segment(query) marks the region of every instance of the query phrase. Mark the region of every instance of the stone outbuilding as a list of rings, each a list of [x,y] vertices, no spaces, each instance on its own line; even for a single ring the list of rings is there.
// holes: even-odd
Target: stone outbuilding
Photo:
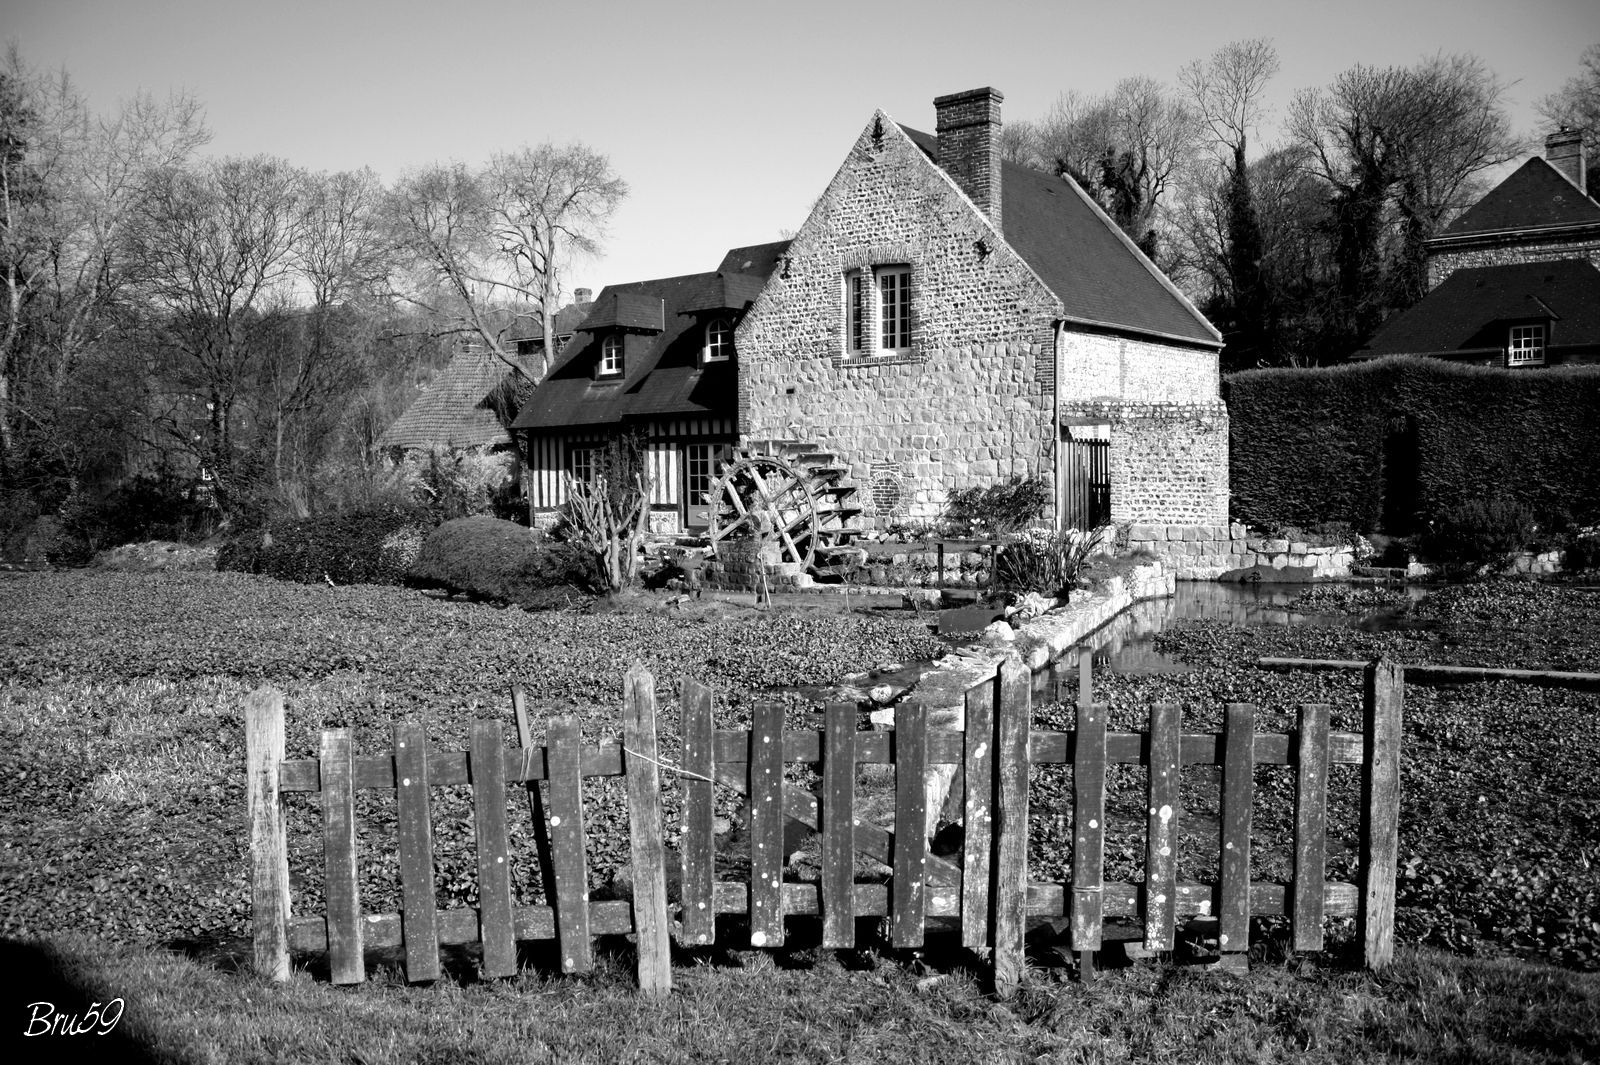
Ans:
[[[870,118],[736,331],[739,366],[738,429],[743,440],[800,440],[847,463],[861,492],[862,522],[881,525],[939,516],[950,490],[993,484],[1015,474],[1039,474],[1055,485],[1052,519],[1060,526],[1087,527],[1110,521],[1226,526],[1228,515],[1227,413],[1219,395],[1219,333],[1072,179],[1026,169],[1001,158],[1001,92],[982,88],[935,99],[936,135],[902,126],[880,110]]]

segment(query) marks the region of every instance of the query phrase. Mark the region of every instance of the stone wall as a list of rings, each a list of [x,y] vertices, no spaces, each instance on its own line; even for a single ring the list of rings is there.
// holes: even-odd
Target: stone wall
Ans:
[[[1064,399],[1061,406],[1062,418],[1108,424],[1110,445],[1111,519],[1114,523],[1154,522],[1208,525],[1227,523],[1229,512],[1228,452],[1228,412],[1221,400],[1200,403],[1096,401],[1075,403]]]
[[[791,244],[786,259],[738,327],[740,430],[746,439],[799,439],[814,442],[841,457],[859,484],[871,484],[874,470],[895,469],[900,485],[897,517],[937,517],[951,488],[990,484],[1012,474],[1053,470],[1054,340],[1051,324],[1062,314],[1057,300],[946,175],[881,111],[865,129]],[[910,264],[913,345],[906,356],[853,357],[846,354],[844,276],[847,271],[894,264]]]
[[[1354,556],[1349,546],[1313,546],[1303,542],[1252,537],[1241,523],[1193,525],[1135,524],[1128,528],[1128,550],[1147,550],[1162,559],[1181,580],[1214,580],[1235,571],[1259,568],[1265,581],[1275,579],[1264,571],[1274,571],[1284,581],[1313,581],[1349,579]]]
[[[1600,267],[1600,234],[1591,234],[1583,239],[1574,239],[1571,234],[1540,239],[1521,236],[1513,243],[1495,242],[1455,249],[1430,250],[1428,261],[1428,283],[1431,290],[1457,269],[1579,258],[1586,258]]]
[[[1081,331],[1068,327],[1060,338],[1059,372],[1064,395],[1084,399],[1195,403],[1220,399],[1220,382],[1218,352],[1166,344],[1150,340]]]

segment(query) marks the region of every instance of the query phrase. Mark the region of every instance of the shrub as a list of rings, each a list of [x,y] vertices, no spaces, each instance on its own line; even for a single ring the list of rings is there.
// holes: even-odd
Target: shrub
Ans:
[[[384,506],[242,528],[218,548],[217,569],[257,573],[306,584],[330,580],[336,584],[397,584],[405,582],[407,556],[402,547],[407,534],[414,538],[433,523],[426,511],[418,507]]]
[[[187,482],[173,476],[140,475],[102,491],[91,491],[76,483],[55,514],[61,534],[48,557],[54,565],[86,566],[97,552],[123,544],[155,540],[189,542],[205,537],[211,529],[211,512],[191,496]]]
[[[1037,593],[1060,598],[1074,587],[1103,539],[1104,529],[1085,532],[1070,529],[1065,531],[1031,530],[1000,546],[994,561],[994,586],[1000,590]]]
[[[1445,511],[1421,537],[1421,549],[1428,559],[1445,566],[1447,571],[1475,573],[1487,567],[1491,573],[1509,568],[1511,556],[1533,544],[1538,529],[1532,512],[1520,503],[1500,495],[1487,500],[1471,500]]]
[[[512,522],[481,515],[448,521],[429,533],[407,575],[406,583],[414,587],[431,588],[536,610],[565,604],[575,592],[586,592],[594,588],[592,560],[583,546],[550,539]]]
[[[1041,476],[1014,474],[1004,482],[984,487],[973,486],[951,492],[946,503],[945,518],[954,536],[1011,535],[1040,517],[1051,502],[1051,488]]]
[[[1562,567],[1565,572],[1573,573],[1596,569],[1600,569],[1600,526],[1583,530],[1577,530],[1570,535],[1563,548]]]

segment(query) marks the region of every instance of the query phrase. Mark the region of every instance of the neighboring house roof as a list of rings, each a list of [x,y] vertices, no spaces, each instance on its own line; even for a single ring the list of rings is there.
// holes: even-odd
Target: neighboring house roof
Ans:
[[[1545,159],[1535,157],[1528,160],[1450,224],[1440,236],[1450,238],[1517,230],[1600,223],[1600,205],[1587,196]]]
[[[1600,346],[1600,269],[1586,259],[1568,259],[1456,270],[1415,305],[1388,321],[1357,357],[1364,358],[1395,354],[1464,355],[1504,350],[1509,324],[1534,320],[1551,320],[1550,347]]]
[[[787,242],[734,251],[761,253],[735,258],[732,251],[723,261],[754,267],[767,272],[710,272],[606,286],[574,339],[564,350],[560,361],[522,407],[512,429],[549,429],[573,426],[611,424],[657,416],[731,416],[737,405],[737,378],[733,360],[701,365],[702,323],[720,309],[740,315],[759,292]],[[594,379],[604,332],[618,330],[645,334],[649,342],[631,347],[624,361],[622,381]]]
[[[511,442],[508,430],[494,410],[508,387],[514,388],[513,376],[521,376],[525,371],[513,371],[494,353],[481,350],[468,350],[457,353],[398,419],[379,436],[377,446],[427,450],[467,448]]]
[[[767,278],[775,269],[780,259],[790,246],[791,241],[784,240],[730,249],[716,269],[718,273],[741,273]]]
[[[555,314],[555,327],[558,338],[571,336],[578,328],[593,306],[592,301],[582,303],[570,303],[560,308]],[[526,335],[513,338],[519,354],[530,354],[542,347],[543,335],[543,320],[537,317],[532,320],[530,330]]]
[[[1223,344],[1219,333],[1101,209],[1072,181],[1006,161],[1001,174],[1003,236],[1062,303],[1067,318],[1080,323],[1158,335],[1215,348]],[[937,137],[902,125],[901,129],[936,163],[938,156]]]

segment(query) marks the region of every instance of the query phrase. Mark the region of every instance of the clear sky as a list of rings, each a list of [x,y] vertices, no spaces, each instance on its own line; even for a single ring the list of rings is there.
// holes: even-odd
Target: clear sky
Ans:
[[[578,265],[568,280],[586,287],[711,269],[730,246],[771,241],[798,227],[876,107],[911,127],[932,130],[934,96],[988,84],[1003,91],[1007,119],[1039,118],[1064,89],[1094,95],[1137,73],[1173,82],[1179,67],[1237,38],[1272,38],[1283,65],[1269,92],[1279,111],[1297,88],[1324,85],[1351,65],[1408,65],[1436,52],[1476,53],[1507,82],[1517,131],[1542,136],[1532,104],[1576,72],[1582,49],[1600,40],[1598,0],[1238,0],[1106,0],[869,2],[865,0],[609,2],[477,0],[0,0],[0,38],[17,44],[31,66],[65,67],[100,109],[137,90],[188,89],[207,109],[214,155],[270,153],[316,171],[370,167],[390,181],[407,168],[442,159],[478,164],[498,149],[578,139],[607,154],[633,191],[612,222],[602,257]]]

